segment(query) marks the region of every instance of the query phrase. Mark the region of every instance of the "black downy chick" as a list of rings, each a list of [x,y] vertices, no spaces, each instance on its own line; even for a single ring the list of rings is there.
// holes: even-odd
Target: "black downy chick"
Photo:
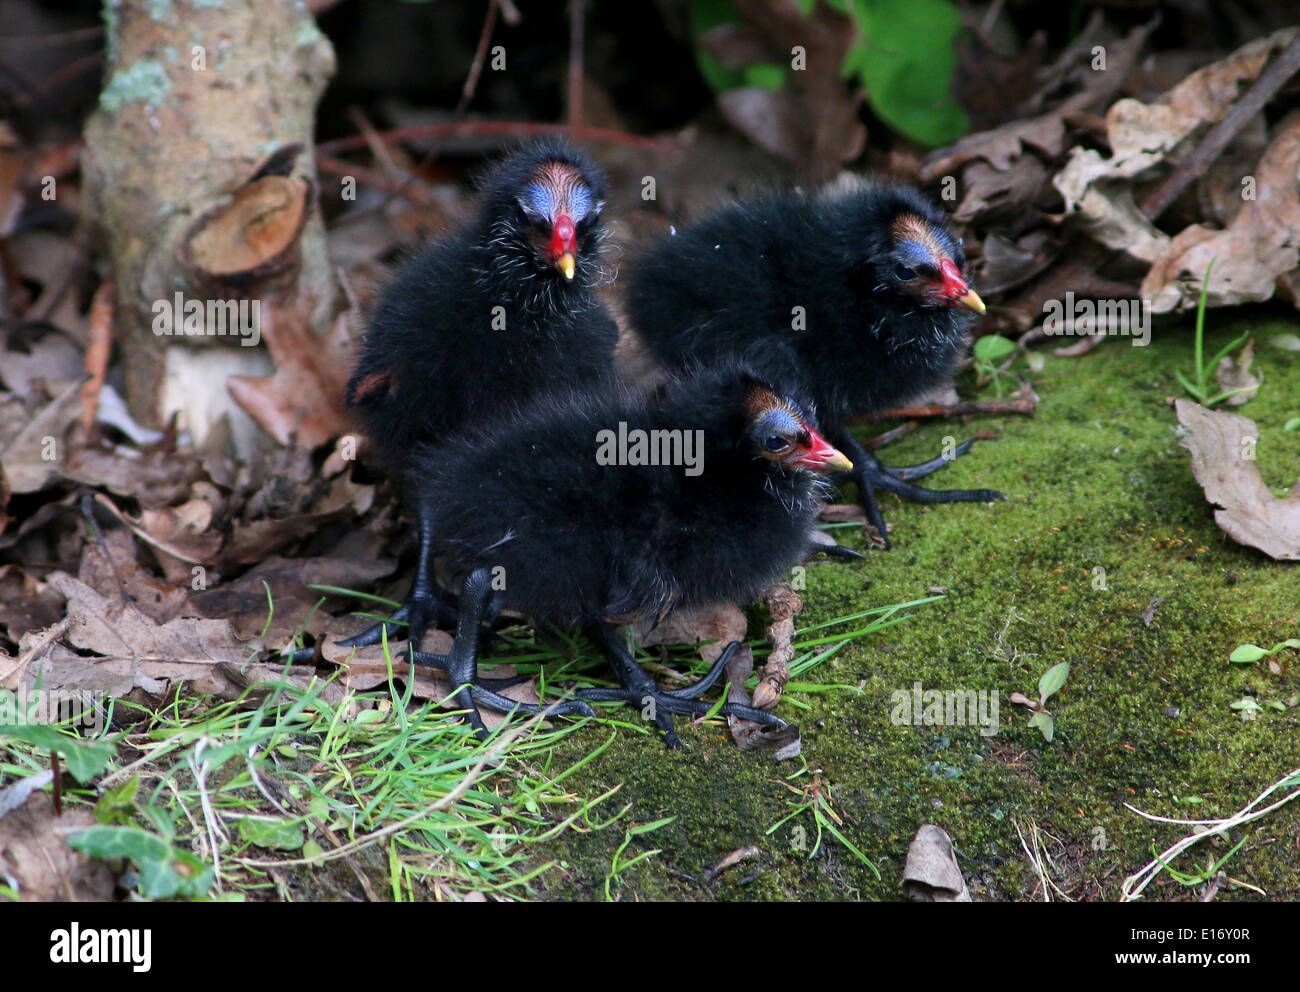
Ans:
[[[415,662],[444,668],[461,688],[458,701],[481,732],[476,702],[505,712],[520,706],[476,675],[479,624],[508,607],[541,622],[584,629],[606,654],[623,688],[583,690],[549,712],[591,714],[587,700],[623,700],[650,716],[676,748],[672,714],[700,714],[711,707],[699,697],[715,683],[738,644],[731,644],[703,679],[685,690],[662,690],[638,664],[615,628],[621,624],[662,617],[672,608],[751,600],[802,560],[825,486],[817,473],[850,470],[852,464],[818,434],[808,403],[737,363],[723,363],[694,371],[648,398],[588,397],[562,403],[554,395],[523,416],[507,419],[478,438],[466,438],[418,455],[416,477],[422,513],[433,523],[434,545],[463,571],[456,642],[449,655],[414,654]],[[751,707],[727,702],[720,712],[784,727],[779,717]]]
[[[368,437],[377,447],[387,469],[410,493],[413,454],[418,446],[439,446],[471,427],[517,407],[548,390],[570,391],[599,388],[612,380],[617,327],[595,293],[602,274],[600,254],[605,186],[600,169],[584,154],[563,141],[545,140],[528,144],[503,160],[485,177],[477,219],[411,259],[384,292],[373,315],[346,398],[359,411]],[[431,522],[420,507],[418,565],[407,601],[392,619],[407,622],[409,642],[416,647],[429,624],[454,614],[431,576]],[[385,623],[341,643],[347,647],[379,643]]]
[[[626,302],[633,325],[659,360],[671,369],[724,356],[741,356],[763,374],[796,383],[814,397],[829,439],[851,457],[866,516],[888,549],[890,541],[874,493],[879,488],[917,502],[987,501],[1006,498],[995,490],[929,490],[906,481],[928,475],[971,447],[967,440],[952,455],[905,468],[885,468],[852,437],[845,423],[849,417],[896,407],[948,378],[969,344],[971,323],[986,307],[961,273],[966,260],[960,242],[949,232],[944,213],[913,188],[866,187],[844,193],[774,194],[735,204],[656,243],[633,264]]]

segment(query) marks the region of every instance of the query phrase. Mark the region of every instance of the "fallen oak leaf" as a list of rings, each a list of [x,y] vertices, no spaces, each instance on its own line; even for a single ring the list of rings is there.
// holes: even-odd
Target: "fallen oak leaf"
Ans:
[[[1288,499],[1275,498],[1263,480],[1253,456],[1258,430],[1253,420],[1238,414],[1209,410],[1189,400],[1175,399],[1173,404],[1178,421],[1191,432],[1178,443],[1191,453],[1192,470],[1208,501],[1222,508],[1213,513],[1218,526],[1237,542],[1259,549],[1277,560],[1300,560],[1300,484],[1296,485]]]
[[[212,519],[212,505],[205,500],[195,498],[178,507],[162,507],[156,510],[144,509],[140,518],[134,518],[120,510],[104,495],[96,493],[95,502],[107,510],[149,545],[183,562],[200,565],[209,563],[221,546],[223,540],[219,534],[205,532]]]
[[[349,430],[350,424],[341,402],[353,365],[351,336],[346,313],[340,313],[328,334],[317,335],[310,324],[311,302],[302,298],[294,307],[261,306],[261,333],[268,346],[276,369],[272,376],[259,378],[237,375],[228,376],[227,389],[234,400],[269,434],[284,445],[293,444],[310,450]]]
[[[66,460],[64,448],[67,429],[76,418],[80,409],[80,383],[73,383],[43,406],[36,414],[0,452],[0,468],[4,471],[11,494],[22,494],[36,492],[46,487],[60,474],[60,467]]]
[[[263,647],[259,640],[239,641],[227,620],[178,618],[159,625],[132,603],[109,600],[67,573],[55,571],[47,580],[68,599],[66,640],[74,647],[102,656],[94,661],[96,668],[116,661],[115,671],[123,667],[153,679],[190,680],[200,692],[215,692],[223,685],[211,677],[210,668],[219,663],[243,664]]]

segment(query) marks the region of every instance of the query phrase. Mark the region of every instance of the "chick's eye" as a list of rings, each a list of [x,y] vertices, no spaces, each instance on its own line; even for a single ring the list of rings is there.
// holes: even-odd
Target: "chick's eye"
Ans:
[[[915,270],[900,263],[895,265],[893,272],[896,278],[902,281],[910,281],[916,277],[916,272]]]
[[[768,452],[777,453],[783,451],[789,447],[789,443],[785,438],[775,435],[766,438],[763,443],[764,447]]]

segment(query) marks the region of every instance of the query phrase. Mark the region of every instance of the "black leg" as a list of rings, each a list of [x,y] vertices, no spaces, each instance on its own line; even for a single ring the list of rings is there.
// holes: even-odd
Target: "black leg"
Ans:
[[[916,465],[896,468],[882,465],[883,470],[898,479],[908,480],[921,478],[948,466],[957,458],[969,452],[973,444],[973,440],[968,439],[957,446],[951,455],[942,454],[925,462]]]
[[[404,603],[388,620],[380,621],[361,633],[339,642],[341,648],[359,648],[382,643],[386,632],[389,642],[404,634],[413,650],[417,650],[426,631],[431,627],[456,622],[458,609],[456,598],[438,587],[432,578],[433,558],[434,516],[432,508],[417,502],[417,521],[419,549],[413,581]],[[307,663],[314,655],[314,649],[302,649],[290,655],[292,664]]]
[[[951,458],[939,457],[918,465],[896,469],[886,468],[851,435],[847,428],[841,426],[833,432],[833,441],[854,463],[853,471],[843,475],[857,484],[867,521],[875,528],[886,550],[891,547],[884,520],[875,495],[877,489],[893,493],[910,501],[928,504],[954,502],[985,502],[1007,499],[1004,494],[991,489],[969,490],[931,490],[909,483],[906,479],[923,477],[943,467],[949,461],[967,452],[972,444],[968,441],[959,446]]]
[[[709,712],[714,705],[697,699],[718,681],[732,655],[739,646],[739,642],[730,643],[703,678],[693,685],[681,690],[662,690],[637,662],[615,628],[606,623],[589,629],[589,634],[606,655],[623,689],[585,689],[577,693],[580,699],[599,701],[622,701],[641,711],[643,717],[654,722],[664,733],[667,745],[674,749],[680,747],[680,740],[674,729],[672,715],[701,715]],[[731,702],[723,704],[718,713],[732,715],[764,724],[784,727],[786,722],[767,711]]]
[[[511,699],[494,690],[524,680],[483,680],[478,677],[477,662],[481,625],[493,610],[491,572],[484,567],[468,574],[463,581],[459,598],[460,608],[455,639],[450,654],[442,655],[413,651],[412,658],[416,664],[439,668],[448,673],[451,680],[458,687],[455,697],[457,705],[466,712],[466,718],[480,737],[487,737],[487,731],[475,703],[481,703],[502,713],[522,712],[533,713],[543,711],[549,715],[567,715],[596,716],[589,704],[580,700],[570,700],[541,707]]]
[[[865,556],[850,548],[838,544],[827,545],[816,542],[811,542],[807,557],[811,558],[819,554],[824,554],[829,558],[847,561],[864,560]]]

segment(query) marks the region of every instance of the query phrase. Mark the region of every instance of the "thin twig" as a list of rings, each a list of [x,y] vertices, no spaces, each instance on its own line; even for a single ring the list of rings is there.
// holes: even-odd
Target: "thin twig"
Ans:
[[[461,119],[475,95],[495,23],[498,9],[498,0],[489,0],[487,9],[474,57],[467,75],[459,102],[453,112],[454,117]]]
[[[316,160],[317,168],[320,173],[342,177],[351,177],[367,186],[395,196],[400,196],[418,206],[427,206],[433,202],[427,191],[423,186],[412,183],[409,177],[401,181],[395,180],[377,170],[357,165],[329,156],[317,155]]]
[[[896,441],[918,429],[919,425],[916,421],[912,420],[899,425],[862,443],[866,451],[874,451]]]
[[[81,387],[79,394],[82,407],[81,426],[87,436],[92,431],[98,410],[100,392],[104,382],[110,355],[112,339],[112,323],[114,308],[114,283],[110,279],[101,284],[95,292],[90,310],[89,323],[90,340],[85,353],[84,368],[88,377]]]
[[[1004,415],[1013,414],[1034,415],[1038,399],[1027,386],[1022,386],[1016,399],[972,402],[961,402],[949,405],[931,404],[902,408],[867,414],[853,419],[851,423],[870,422],[898,419],[962,417],[980,415]]]
[[[1247,93],[1237,101],[1223,118],[1208,131],[1192,153],[1142,202],[1141,211],[1152,222],[1163,213],[1189,184],[1205,172],[1227,147],[1241,128],[1253,118],[1300,68],[1300,32],[1260,75]]]

